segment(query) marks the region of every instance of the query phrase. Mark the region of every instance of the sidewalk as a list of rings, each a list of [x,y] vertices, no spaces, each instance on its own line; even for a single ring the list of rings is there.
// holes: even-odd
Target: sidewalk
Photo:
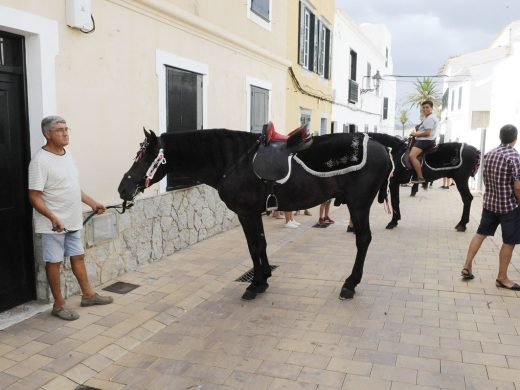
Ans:
[[[209,239],[118,279],[141,286],[125,295],[113,294],[116,303],[107,306],[80,308],[78,296],[69,299],[69,304],[77,308],[82,318],[72,322],[62,321],[45,312],[0,331],[0,389],[20,389],[73,390],[81,384],[104,390],[117,389],[376,389],[400,390],[417,389],[520,389],[520,297],[514,292],[494,287],[501,236],[484,242],[474,268],[475,280],[463,283],[459,276],[469,242],[477,228],[481,207],[481,197],[475,197],[467,233],[457,233],[453,228],[460,218],[462,204],[456,188],[441,190],[437,181],[433,188],[409,198],[409,188],[401,188],[402,222],[392,231],[384,229],[390,218],[379,204],[374,204],[371,215],[373,238],[366,260],[364,276],[353,301],[339,301],[338,296],[343,281],[350,273],[355,254],[355,236],[345,231],[349,216],[345,206],[331,208],[331,216],[337,223],[325,229],[311,228],[318,218],[318,208],[311,210],[313,215],[295,217],[303,225],[297,229],[285,229],[283,220],[264,217],[270,263],[276,266],[268,291],[249,303],[240,299],[247,284],[233,281],[252,267],[243,233],[237,228]],[[520,282],[518,251],[510,268],[510,278]]]

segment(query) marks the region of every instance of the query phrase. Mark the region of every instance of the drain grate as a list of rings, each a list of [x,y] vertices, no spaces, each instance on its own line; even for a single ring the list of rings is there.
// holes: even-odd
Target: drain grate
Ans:
[[[103,290],[115,293],[121,294],[125,294],[139,287],[139,285],[123,282],[117,282],[102,289]]]
[[[252,282],[253,278],[254,269],[252,267],[250,270],[246,272],[241,276],[234,281],[241,282]],[[277,268],[278,268],[278,265],[270,265],[270,267],[271,271],[272,271]]]

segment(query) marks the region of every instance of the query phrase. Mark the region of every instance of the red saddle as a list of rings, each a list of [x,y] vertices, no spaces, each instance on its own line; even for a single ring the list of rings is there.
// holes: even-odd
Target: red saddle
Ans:
[[[272,141],[287,141],[289,138],[297,133],[300,133],[301,140],[303,141],[309,138],[308,125],[303,125],[296,129],[292,131],[287,135],[281,134],[276,131],[273,122],[268,122],[266,132],[266,137],[265,144],[268,145]]]

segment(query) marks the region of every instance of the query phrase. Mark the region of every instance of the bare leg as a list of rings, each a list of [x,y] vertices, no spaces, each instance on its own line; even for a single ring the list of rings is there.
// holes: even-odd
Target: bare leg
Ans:
[[[65,304],[65,300],[62,295],[60,281],[60,274],[61,262],[55,263],[46,262],[46,274],[50,289],[54,299],[54,307],[61,307]]]
[[[515,245],[503,243],[499,255],[499,270],[497,278],[498,282],[499,281],[507,287],[510,287],[515,283],[509,279],[507,275],[507,271],[512,257],[513,250]]]
[[[84,255],[79,255],[77,256],[71,256],[71,263],[72,271],[74,275],[78,281],[81,290],[84,297],[91,297],[95,295],[95,293],[91,286],[89,282],[84,260]]]
[[[420,161],[418,159],[422,152],[422,150],[416,147],[412,147],[412,148],[409,155],[410,161],[415,170],[417,174],[417,178],[423,178],[422,170]]]
[[[483,242],[486,238],[488,236],[482,235],[477,233],[472,239],[469,246],[467,253],[466,260],[464,266],[464,268],[468,269],[471,273],[472,268],[472,264],[475,257]]]

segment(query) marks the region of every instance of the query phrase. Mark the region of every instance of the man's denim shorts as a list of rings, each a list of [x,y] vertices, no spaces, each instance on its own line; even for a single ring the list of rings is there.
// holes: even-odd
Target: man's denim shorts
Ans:
[[[498,214],[485,209],[483,209],[480,224],[476,233],[487,236],[493,236],[499,224],[501,226],[503,243],[513,245],[520,244],[520,207],[518,207],[511,212],[504,214]]]
[[[63,234],[42,234],[43,261],[51,263],[57,263],[62,262],[65,256],[76,256],[84,254],[84,250],[81,235],[82,229],[74,232],[67,232]]]

